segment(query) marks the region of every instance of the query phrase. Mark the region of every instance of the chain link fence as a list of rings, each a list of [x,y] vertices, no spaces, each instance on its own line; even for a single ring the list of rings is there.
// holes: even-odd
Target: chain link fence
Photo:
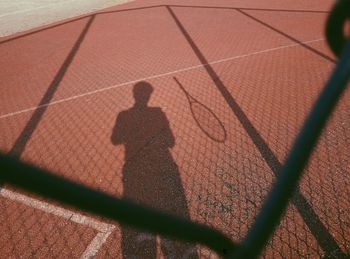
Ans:
[[[214,258],[231,253],[236,246],[231,240],[243,244],[279,174],[297,135],[335,65],[335,57],[327,49],[317,30],[328,15],[326,11],[264,10],[249,8],[159,5],[123,10],[112,10],[87,16],[13,40],[2,42],[4,61],[25,70],[23,75],[6,68],[1,74],[15,86],[5,90],[0,126],[2,133],[0,147],[2,151],[69,181],[71,185],[59,178],[48,178],[36,186],[30,185],[31,179],[19,174],[15,180],[28,187],[26,192],[9,184],[11,174],[1,176],[5,182],[0,189],[1,253],[4,258],[121,258]],[[273,235],[262,253],[261,258],[289,257],[314,257],[345,258],[350,252],[349,235],[350,180],[348,176],[350,138],[349,91],[345,91],[322,134],[298,187]],[[220,130],[207,113],[191,109],[191,103],[176,82],[174,76],[191,96],[210,110],[220,122],[226,134],[223,142],[216,141],[207,134],[220,134]],[[117,198],[127,198],[135,208],[121,202],[117,210],[107,211]],[[147,210],[144,206],[185,219],[179,223],[176,218]],[[29,172],[33,169],[38,175],[44,172],[18,164],[18,171]],[[282,13],[294,22],[294,26],[280,22]],[[115,219],[145,229],[142,231],[117,223]],[[77,188],[74,196],[63,186]],[[28,96],[19,104],[17,96]],[[187,241],[168,238],[171,233],[176,237]],[[101,201],[110,199],[109,207]],[[151,221],[153,212],[158,220]],[[39,195],[30,192],[37,188]],[[168,216],[171,223],[165,227]]]

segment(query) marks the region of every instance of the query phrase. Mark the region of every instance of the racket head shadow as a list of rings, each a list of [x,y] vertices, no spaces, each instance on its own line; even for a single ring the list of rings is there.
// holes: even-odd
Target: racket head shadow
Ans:
[[[190,105],[191,112],[194,119],[197,125],[202,131],[204,133],[211,139],[214,141],[222,143],[225,142],[227,135],[225,128],[223,124],[213,111],[203,104],[198,102],[195,102]]]
[[[176,82],[180,88],[184,93],[188,99],[191,112],[192,116],[194,119],[197,125],[208,137],[214,141],[219,142],[225,142],[227,135],[225,128],[223,124],[213,111],[205,105],[189,94],[175,76],[173,77]]]

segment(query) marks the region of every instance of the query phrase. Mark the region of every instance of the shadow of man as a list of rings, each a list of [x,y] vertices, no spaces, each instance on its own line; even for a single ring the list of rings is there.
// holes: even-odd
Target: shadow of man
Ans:
[[[173,134],[170,128],[168,119],[160,107],[150,107],[147,105],[154,88],[148,83],[143,81],[135,84],[133,90],[133,94],[135,101],[134,106],[127,110],[120,112],[118,116],[112,133],[111,140],[114,145],[119,145],[121,144],[125,146],[125,162],[123,168],[123,177],[124,197],[133,201],[159,209],[183,217],[189,218],[189,214],[183,187],[181,181],[178,168],[170,152],[170,148],[174,147],[175,141]],[[156,236],[138,232],[128,227],[122,227],[122,248],[123,258],[157,258],[156,243]],[[197,258],[196,246],[163,238],[160,241],[160,245],[163,255],[167,258]]]

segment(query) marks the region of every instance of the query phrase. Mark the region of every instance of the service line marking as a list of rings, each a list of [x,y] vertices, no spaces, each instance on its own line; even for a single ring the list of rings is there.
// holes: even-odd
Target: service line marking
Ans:
[[[204,64],[197,65],[184,68],[160,74],[150,76],[118,84],[99,89],[91,91],[81,94],[65,98],[45,104],[25,109],[0,115],[0,119],[9,117],[28,112],[38,109],[61,103],[73,100],[90,95],[96,94],[102,92],[135,83],[141,81],[149,80],[167,76],[174,74],[183,72],[197,69],[212,65],[226,62],[231,61],[237,59],[248,57],[260,54],[297,46],[302,45],[298,43],[293,43],[295,44],[291,44],[263,50],[235,56],[218,60]],[[304,44],[312,43],[325,40],[323,38],[302,42]]]
[[[116,226],[97,221],[91,218],[69,210],[55,206],[51,204],[41,201],[33,198],[2,188],[0,190],[0,195],[11,200],[20,202],[32,208],[37,209],[56,216],[69,220],[73,222],[93,228],[99,232],[93,239],[87,247],[80,258],[84,259],[91,258],[95,256]]]

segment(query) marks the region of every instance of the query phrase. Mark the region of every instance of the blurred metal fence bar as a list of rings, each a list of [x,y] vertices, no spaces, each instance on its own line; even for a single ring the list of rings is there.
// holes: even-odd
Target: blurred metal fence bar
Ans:
[[[346,41],[346,37],[342,35],[343,24],[350,16],[350,2],[346,0],[337,2],[329,16],[326,31],[328,42],[336,55],[341,54],[334,71],[323,90],[319,96],[294,143],[292,148],[261,210],[242,244],[238,245],[218,231],[207,226],[161,212],[157,210],[142,206],[127,200],[117,198],[107,194],[70,181],[46,171],[24,163],[17,159],[4,154],[0,154],[0,166],[1,170],[0,181],[40,195],[79,209],[148,231],[191,242],[205,245],[224,257],[231,258],[255,258],[259,256],[279,222],[293,193],[297,187],[303,171],[326,123],[346,87],[350,77],[350,40]],[[347,257],[339,251],[338,258]]]

